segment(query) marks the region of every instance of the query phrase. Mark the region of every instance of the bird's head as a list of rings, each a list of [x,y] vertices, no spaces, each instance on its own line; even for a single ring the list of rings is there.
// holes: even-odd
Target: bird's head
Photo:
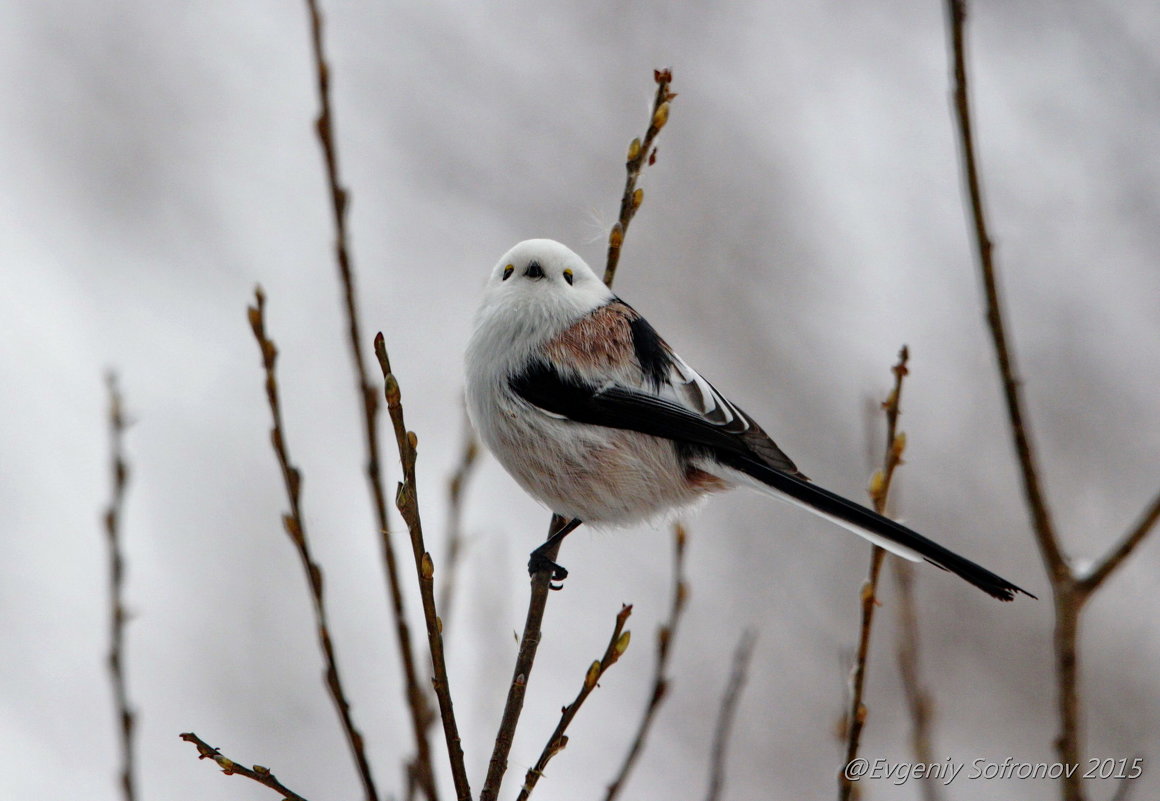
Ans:
[[[549,335],[610,301],[614,296],[580,256],[558,242],[547,239],[531,239],[519,243],[503,255],[492,270],[486,285],[481,313],[520,317],[537,329]]]

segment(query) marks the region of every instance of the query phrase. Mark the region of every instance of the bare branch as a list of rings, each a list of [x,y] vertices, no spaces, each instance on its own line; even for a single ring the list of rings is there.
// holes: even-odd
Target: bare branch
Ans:
[[[291,790],[281,783],[268,768],[256,764],[251,768],[247,768],[222,755],[219,749],[208,745],[195,734],[191,732],[181,734],[180,738],[184,741],[192,743],[196,746],[199,753],[199,759],[211,759],[219,766],[226,775],[241,775],[280,793],[286,801],[307,801],[305,798]]]
[[[541,626],[551,582],[551,570],[544,569],[532,575],[529,605],[512,680],[479,801],[495,801],[507,768],[507,759],[522,710],[527,684],[541,637]],[[613,227],[610,237],[604,283],[610,287],[615,277],[620,251],[627,227],[643,198],[643,190],[635,190],[635,184],[646,158],[649,164],[655,160],[655,149],[649,154],[647,149],[668,120],[668,101],[677,96],[668,91],[672,73],[668,69],[654,71],[654,79],[659,87],[644,144],[636,140],[630,146],[626,168],[628,176],[621,204],[621,218]],[[569,522],[553,514],[548,533],[549,538]],[[544,554],[551,562],[557,559],[559,544]]]
[[[876,595],[879,577],[885,551],[873,545],[868,576],[860,591],[861,617],[859,640],[854,666],[851,675],[851,697],[846,719],[846,749],[844,766],[857,757],[867,712],[863,697],[871,634],[877,599]],[[899,353],[898,362],[891,368],[895,381],[893,389],[882,405],[887,420],[886,441],[882,469],[874,472],[868,492],[878,514],[885,514],[894,471],[901,464],[906,442],[905,434],[897,431],[903,381],[908,372],[909,350],[904,344]],[[854,784],[844,768],[839,771],[839,800],[846,801],[853,797]]]
[[[323,156],[335,232],[335,255],[343,291],[350,347],[362,417],[367,456],[366,473],[378,530],[404,678],[405,690],[417,754],[413,764],[416,780],[424,795],[431,801],[438,798],[432,770],[428,732],[432,717],[426,693],[420,686],[387,515],[385,493],[380,466],[377,424],[379,407],[377,390],[372,384],[365,366],[352,259],[348,246],[347,219],[349,196],[339,177],[336,137],[330,99],[330,73],[323,42],[323,19],[317,0],[306,0],[310,19],[312,48],[320,107],[315,127]]]
[[[743,633],[734,654],[731,675],[723,697],[714,734],[711,756],[709,787],[706,796],[706,801],[717,801],[720,797],[724,787],[726,775],[726,762],[728,743],[742,689],[747,678],[748,667],[756,639],[756,635],[751,629]]]
[[[1078,582],[1078,589],[1081,595],[1086,597],[1098,589],[1109,576],[1116,570],[1155,527],[1160,517],[1160,494],[1156,495],[1142,514],[1135,526],[1128,532],[1117,546],[1085,577]]]
[[[549,761],[567,745],[568,739],[565,732],[588,696],[592,693],[605,673],[625,653],[630,641],[630,632],[622,630],[632,611],[632,605],[623,605],[616,618],[614,629],[604,653],[600,660],[594,661],[589,667],[580,691],[572,703],[563,708],[560,721],[550,736],[535,766],[527,771],[524,783],[516,801],[526,801],[530,796]]]
[[[1020,383],[1016,376],[1013,352],[1007,338],[993,255],[983,206],[981,184],[974,149],[966,65],[965,24],[967,14],[965,0],[947,0],[954,80],[954,105],[963,161],[963,177],[967,184],[976,247],[986,300],[988,326],[996,353],[998,370],[1003,387],[1011,433],[1020,466],[1025,496],[1038,548],[1048,574],[1054,597],[1055,621],[1053,636],[1060,729],[1055,745],[1063,764],[1078,764],[1080,751],[1078,623],[1084,594],[1060,548],[1045,496],[1040,486],[1037,463],[1026,421]],[[1084,794],[1080,776],[1076,773],[1062,777],[1064,801],[1082,801]]]
[[[849,764],[857,756],[868,710],[863,701],[863,697],[873,620],[877,602],[876,592],[882,564],[886,553],[882,548],[872,546],[870,564],[867,577],[860,589],[860,627],[858,644],[850,677],[851,692],[849,705],[843,718],[846,743],[844,766]],[[839,801],[848,801],[853,798],[854,784],[844,769],[839,772]]]
[[[1021,388],[1014,362],[1014,354],[1008,340],[993,251],[984,209],[973,136],[965,59],[965,28],[966,5],[964,0],[947,0],[951,31],[954,83],[954,103],[963,158],[963,176],[967,184],[976,249],[987,305],[986,317],[996,353],[1013,441],[1019,461],[1026,499],[1040,551],[1049,574],[1058,579],[1069,576],[1069,568],[1060,549],[1045,496],[1041,487],[1036,455],[1032,445]]]
[[[644,747],[647,736],[660,706],[667,696],[670,680],[666,675],[673,644],[688,594],[687,584],[684,574],[684,559],[687,536],[684,526],[678,522],[674,527],[674,549],[673,592],[669,618],[658,630],[656,660],[651,693],[636,733],[620,770],[608,787],[605,801],[613,801],[621,790]]]
[[[109,421],[111,441],[112,496],[104,515],[104,525],[110,558],[110,629],[111,637],[108,661],[120,736],[122,765],[120,779],[123,796],[128,801],[133,801],[136,796],[134,778],[134,735],[135,717],[129,704],[124,663],[124,634],[127,615],[123,602],[124,562],[120,540],[120,524],[129,472],[124,456],[123,442],[126,426],[122,400],[115,373],[109,372],[106,377],[109,396]]]
[[[610,233],[606,269],[603,279],[606,285],[611,286],[614,279],[624,238],[632,219],[643,201],[644,189],[637,189],[636,184],[645,165],[655,164],[656,152],[653,142],[668,120],[670,103],[677,95],[668,90],[673,76],[668,68],[653,71],[657,87],[648,127],[643,139],[635,139],[630,143],[626,163],[626,182],[620,205],[619,216]]]
[[[340,678],[334,646],[331,638],[323,591],[323,574],[320,566],[313,559],[301,510],[301,474],[291,461],[284,431],[275,367],[278,352],[275,343],[266,335],[264,312],[265,297],[260,287],[255,290],[256,304],[248,308],[248,318],[261,352],[266,377],[265,386],[273,421],[271,440],[281,471],[290,508],[289,514],[283,514],[284,527],[296,549],[306,575],[311,597],[316,631],[326,667],[324,681],[335,706],[368,801],[377,801],[377,793],[366,754],[362,735],[355,726],[348,701]]]
[[[419,585],[434,674],[433,684],[439,707],[457,798],[461,801],[470,801],[471,794],[464,764],[463,752],[452,703],[442,638],[442,623],[438,617],[434,595],[434,563],[425,546],[418,505],[415,467],[418,441],[415,433],[406,429],[399,385],[392,371],[382,332],[374,339],[374,348],[383,374],[387,407],[394,429],[404,478],[397,488],[396,505],[408,527]]]

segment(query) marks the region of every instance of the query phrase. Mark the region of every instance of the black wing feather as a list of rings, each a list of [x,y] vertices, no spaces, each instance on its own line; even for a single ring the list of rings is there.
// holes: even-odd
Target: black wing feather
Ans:
[[[533,405],[576,422],[634,431],[674,441],[678,446],[704,448],[723,463],[747,474],[817,511],[867,530],[914,551],[930,562],[957,575],[1000,600],[1010,601],[1017,592],[1034,597],[1021,588],[908,528],[832,492],[770,465],[749,447],[742,436],[725,430],[674,402],[614,384],[598,388],[577,377],[563,375],[545,362],[536,361],[524,372],[512,378],[509,383],[515,393]]]
[[[673,362],[665,345],[658,333],[645,318],[638,316],[629,322],[629,326],[635,354],[645,379],[653,389],[659,389],[662,384],[668,381]]]
[[[714,451],[732,451],[740,455],[753,455],[737,435],[707,421],[676,403],[614,384],[600,389],[575,377],[565,377],[545,362],[535,361],[526,371],[510,379],[510,386],[520,397],[537,407],[577,422],[635,431],[679,442],[703,446]]]

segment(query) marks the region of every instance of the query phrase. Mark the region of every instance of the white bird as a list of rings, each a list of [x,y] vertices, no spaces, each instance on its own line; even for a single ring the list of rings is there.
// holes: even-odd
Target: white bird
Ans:
[[[557,580],[568,573],[545,556],[546,549],[583,523],[628,525],[692,503],[708,494],[744,485],[781,500],[789,500],[849,529],[891,552],[912,561],[926,560],[957,575],[1000,600],[1010,600],[1023,589],[896,522],[810,482],[753,419],[725,397],[675,353],[642,316],[613,293],[577,254],[555,240],[533,239],[518,243],[499,260],[488,279],[466,355],[466,392],[469,415],[484,444],[527,492],[568,522],[532,553],[531,572],[551,567]]]

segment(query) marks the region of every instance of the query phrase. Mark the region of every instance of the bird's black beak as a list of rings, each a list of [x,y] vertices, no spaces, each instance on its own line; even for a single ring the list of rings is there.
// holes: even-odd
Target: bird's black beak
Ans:
[[[525,277],[536,279],[540,279],[545,277],[545,274],[540,264],[536,261],[532,261],[528,265],[524,273]]]

